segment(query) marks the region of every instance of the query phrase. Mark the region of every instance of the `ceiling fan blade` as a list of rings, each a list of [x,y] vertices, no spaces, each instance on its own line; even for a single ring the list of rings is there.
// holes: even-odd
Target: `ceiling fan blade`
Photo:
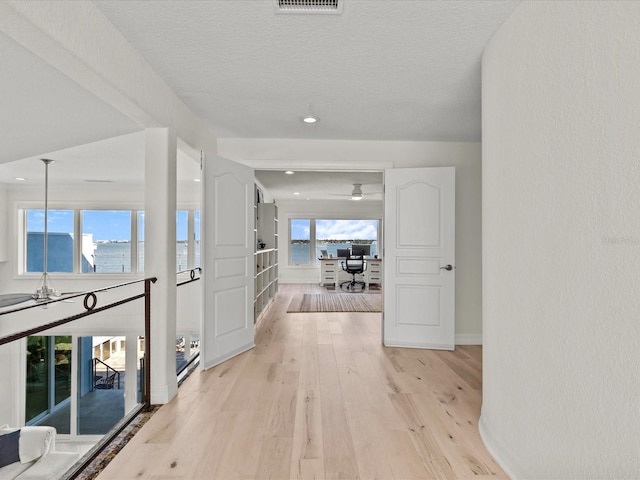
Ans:
[[[12,294],[4,294],[0,295],[0,308],[14,305],[28,301],[33,299],[32,294],[26,293],[14,293]]]

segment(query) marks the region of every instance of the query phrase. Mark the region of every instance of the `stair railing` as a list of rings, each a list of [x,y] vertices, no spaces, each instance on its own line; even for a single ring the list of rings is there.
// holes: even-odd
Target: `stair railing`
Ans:
[[[98,358],[94,358],[91,360],[92,368],[92,376],[93,380],[92,385],[93,385],[92,390],[95,390],[100,383],[106,383],[110,376],[114,374],[114,378],[117,379],[117,389],[120,389],[121,384],[120,381],[120,376],[121,372],[117,371],[112,367]],[[104,367],[105,375],[98,374],[98,364]],[[114,372],[110,374],[110,371]]]

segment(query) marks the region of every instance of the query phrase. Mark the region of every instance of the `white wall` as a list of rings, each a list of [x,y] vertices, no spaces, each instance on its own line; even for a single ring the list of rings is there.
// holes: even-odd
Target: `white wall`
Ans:
[[[7,194],[6,187],[0,184],[0,225],[7,225],[8,202],[8,198]],[[8,257],[7,240],[8,242],[8,233],[6,228],[3,228],[0,234],[0,264],[6,261]]]
[[[640,2],[524,2],[503,25],[485,50],[483,61],[483,227],[484,376],[481,433],[489,449],[514,478],[547,479],[640,478],[640,357],[638,350],[640,335],[640,284],[640,90],[637,83],[640,73]]]
[[[256,139],[218,139],[218,151],[220,155],[258,169],[331,170],[357,170],[380,171],[388,168],[431,167],[456,166],[456,343],[482,343],[482,314],[481,211],[482,206],[481,189],[481,144],[475,143],[411,142],[321,140]],[[319,273],[296,271],[285,268],[281,275],[284,281],[301,281],[319,277]],[[280,218],[292,211],[307,208],[315,212],[321,211],[314,206],[304,207],[301,202],[296,202],[300,207],[290,207],[283,204],[279,210]],[[286,220],[279,228],[286,233]],[[286,243],[286,237],[281,237],[280,244]],[[279,256],[286,261],[286,257],[284,252]],[[373,218],[380,218],[377,213]]]

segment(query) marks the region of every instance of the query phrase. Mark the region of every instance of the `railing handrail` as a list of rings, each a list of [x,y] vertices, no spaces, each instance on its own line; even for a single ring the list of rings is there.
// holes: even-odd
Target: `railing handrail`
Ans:
[[[69,293],[67,294],[63,293],[61,297],[46,301],[20,307],[18,307],[0,312],[0,316],[18,312],[34,308],[41,307],[75,298],[81,297],[122,287],[148,281],[148,280],[154,283],[157,281],[157,277],[148,277],[150,278],[141,279],[100,288],[76,293]]]
[[[185,281],[179,282],[177,283],[177,287],[194,282],[200,280],[200,276],[197,277],[195,276],[197,271],[199,275],[200,275],[202,271],[202,267],[194,267],[196,268],[180,271],[175,274],[177,275],[189,272],[190,274],[190,279]]]
[[[85,311],[80,313],[6,336],[0,338],[0,346],[65,324],[66,324],[93,314],[143,298],[145,299],[145,305],[144,309],[145,313],[145,358],[147,359],[145,371],[145,406],[149,407],[151,404],[150,393],[150,377],[151,363],[150,359],[151,315],[151,284],[157,282],[157,277],[150,277],[142,280],[138,280],[117,285],[98,289],[75,295],[63,298],[65,299],[85,296],[84,303]],[[144,282],[144,293],[131,296],[97,308],[97,298],[95,293],[101,292],[132,284]],[[12,313],[57,302],[64,299],[57,299],[52,301],[15,309],[1,313],[3,314]]]

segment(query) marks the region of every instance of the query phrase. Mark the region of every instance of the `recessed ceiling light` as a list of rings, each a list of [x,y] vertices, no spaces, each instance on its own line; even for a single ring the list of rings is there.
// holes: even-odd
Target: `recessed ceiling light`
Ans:
[[[199,178],[194,178],[193,181],[195,182],[199,182],[202,180]]]
[[[296,172],[289,170],[288,170],[284,172],[284,173],[288,175],[292,175]]]
[[[15,180],[21,181],[25,181],[28,179],[24,177],[15,177]]]
[[[294,192],[294,195],[300,195],[300,192]]]
[[[309,124],[313,124],[317,122],[318,120],[316,117],[308,115],[303,118],[303,122]]]

